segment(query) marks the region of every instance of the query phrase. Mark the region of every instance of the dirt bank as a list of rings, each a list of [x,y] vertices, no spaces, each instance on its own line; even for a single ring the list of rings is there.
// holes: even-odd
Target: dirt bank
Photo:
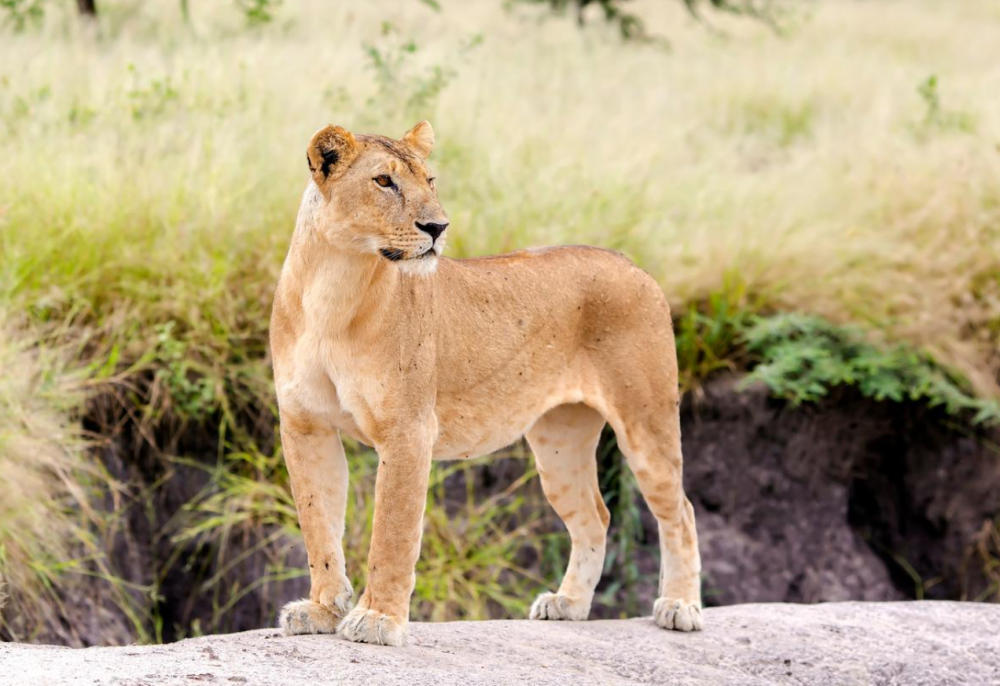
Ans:
[[[743,389],[738,379],[721,379],[705,387],[700,398],[687,398],[684,409],[685,486],[695,508],[706,577],[706,600],[714,605],[754,602],[886,601],[921,598],[945,600],[995,597],[994,553],[983,541],[1000,513],[1000,455],[996,452],[997,429],[981,436],[949,426],[940,413],[917,404],[877,403],[844,388],[820,404],[794,408],[770,397],[764,388]],[[646,518],[647,538],[655,540],[655,522]]]
[[[77,649],[48,646],[0,644],[0,681],[9,686],[80,684],[234,684],[270,686],[307,683],[394,684],[446,686],[453,684],[810,684],[979,685],[1000,684],[1000,606],[943,602],[840,603],[811,606],[772,604],[708,608],[706,631],[691,635],[657,629],[649,619],[605,620],[578,623],[511,621],[412,624],[410,645],[400,649],[353,644],[334,636],[283,637],[275,629],[191,639],[168,645]]]
[[[720,378],[686,397],[682,409],[686,488],[696,510],[704,570],[704,600],[710,606],[755,602],[787,602],[996,599],[1000,575],[996,522],[1000,512],[1000,429],[973,431],[946,423],[943,414],[915,404],[877,403],[842,389],[817,405],[794,407],[771,397],[764,388],[743,388],[738,378]],[[167,526],[207,486],[208,472],[191,464],[176,463],[122,438],[107,443],[97,452],[104,466],[131,494],[108,552],[115,571],[129,586],[147,634],[169,642],[196,632],[225,633],[269,626],[284,602],[308,594],[308,577],[272,573],[306,566],[301,542],[272,526],[245,527],[231,541],[228,563],[216,545],[179,542]],[[602,577],[591,618],[616,619],[648,612],[647,599],[653,597],[659,573],[656,523],[634,490],[623,494],[616,482],[601,484],[613,512],[609,546],[614,559]],[[77,645],[123,645],[142,636],[116,605],[119,597],[97,576],[83,578],[62,604],[57,630],[17,632],[35,642]],[[460,527],[467,519],[470,488],[478,502],[513,489],[532,465],[525,459],[499,459],[476,464],[445,479],[445,494],[434,502]],[[546,545],[566,544],[565,532],[533,479],[502,503],[523,499],[510,526],[538,520],[536,536],[553,534]],[[191,456],[195,463],[214,464],[219,437],[205,427],[192,427],[169,452]],[[546,563],[527,545],[517,554],[516,565],[557,585],[566,563],[560,559]],[[627,470],[610,443],[614,435],[608,430],[600,450],[602,476]],[[527,613],[497,606],[492,616],[520,618]],[[438,605],[416,604],[417,619],[426,619]],[[240,596],[222,613],[218,608],[236,591]],[[527,603],[542,587],[519,594]],[[265,453],[272,448],[262,436]]]

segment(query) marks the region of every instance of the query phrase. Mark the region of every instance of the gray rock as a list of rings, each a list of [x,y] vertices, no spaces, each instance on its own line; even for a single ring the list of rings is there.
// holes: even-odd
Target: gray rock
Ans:
[[[985,686],[1000,684],[1000,605],[927,601],[900,603],[835,603],[816,605],[765,604],[707,608],[705,632],[688,634],[660,630],[648,619],[575,622],[500,621],[411,624],[410,644],[402,649],[353,644],[335,636],[284,637],[273,629],[191,639],[168,645],[75,649],[51,646],[0,644],[0,682],[6,686],[80,684],[242,684],[247,686],[322,683],[434,685],[469,684],[792,684],[944,686],[954,684]]]

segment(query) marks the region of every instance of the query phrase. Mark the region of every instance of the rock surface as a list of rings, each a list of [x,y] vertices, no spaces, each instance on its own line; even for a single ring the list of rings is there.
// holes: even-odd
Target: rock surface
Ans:
[[[777,604],[746,605],[706,609],[706,631],[692,634],[663,631],[646,619],[574,622],[503,621],[412,624],[409,645],[399,649],[353,644],[334,636],[283,637],[274,629],[191,639],[168,645],[75,649],[51,646],[0,644],[0,683],[7,685],[113,684],[122,686],[162,684],[222,684],[265,685],[329,683],[433,685],[468,684],[785,684],[1000,685],[1000,606],[943,602],[867,603],[851,602],[809,606]]]

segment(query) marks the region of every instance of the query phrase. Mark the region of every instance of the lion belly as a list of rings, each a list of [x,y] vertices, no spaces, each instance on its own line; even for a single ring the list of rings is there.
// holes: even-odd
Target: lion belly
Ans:
[[[567,369],[564,374],[537,384],[515,384],[502,388],[495,388],[493,393],[468,393],[451,396],[439,396],[436,411],[438,422],[438,437],[433,449],[433,460],[465,459],[485,455],[509,446],[522,437],[548,409],[564,404],[588,401],[581,389],[584,385],[575,373]]]

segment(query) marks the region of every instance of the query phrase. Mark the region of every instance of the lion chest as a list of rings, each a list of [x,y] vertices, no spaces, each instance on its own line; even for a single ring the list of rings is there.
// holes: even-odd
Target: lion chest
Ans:
[[[324,354],[324,347],[317,338],[304,336],[295,345],[293,355],[288,359],[275,361],[275,373],[276,387],[279,403],[284,413],[320,419],[345,434],[367,445],[373,445],[370,433],[363,428],[351,406],[351,399],[357,395],[350,379],[338,379],[331,365],[330,356]]]

